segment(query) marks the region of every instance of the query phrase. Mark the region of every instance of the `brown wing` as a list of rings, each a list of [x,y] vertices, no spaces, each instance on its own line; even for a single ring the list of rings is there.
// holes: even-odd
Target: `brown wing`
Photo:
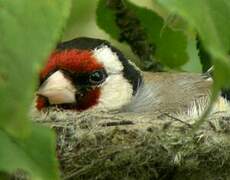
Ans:
[[[154,98],[152,99],[153,103],[153,108],[161,111],[176,112],[185,110],[189,108],[191,104],[196,102],[203,103],[199,106],[206,106],[207,102],[209,96],[212,83],[212,80],[206,78],[199,74],[187,73],[157,73],[143,72],[145,84],[146,86],[151,87]]]

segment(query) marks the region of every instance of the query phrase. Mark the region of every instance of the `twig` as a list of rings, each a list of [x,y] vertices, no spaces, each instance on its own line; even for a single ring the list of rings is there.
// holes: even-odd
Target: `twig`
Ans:
[[[173,119],[182,123],[186,125],[190,128],[192,128],[192,125],[184,121],[183,121],[180,119],[170,115],[171,114],[165,113],[162,114],[164,115],[171,118],[172,119]]]

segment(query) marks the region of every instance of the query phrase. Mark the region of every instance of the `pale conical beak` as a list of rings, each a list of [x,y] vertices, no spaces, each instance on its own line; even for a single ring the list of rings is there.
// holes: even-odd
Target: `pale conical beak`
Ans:
[[[40,95],[48,98],[50,104],[55,104],[72,103],[76,102],[75,97],[76,89],[71,83],[69,79],[65,78],[64,74],[60,71],[57,71],[51,75],[41,86],[37,92],[37,95]]]

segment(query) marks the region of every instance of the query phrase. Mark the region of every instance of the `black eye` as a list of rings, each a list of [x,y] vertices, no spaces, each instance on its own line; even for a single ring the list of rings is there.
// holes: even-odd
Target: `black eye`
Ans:
[[[101,71],[96,71],[90,74],[89,77],[89,82],[93,84],[99,84],[103,82],[105,80],[107,76],[105,71],[103,70],[99,70]]]

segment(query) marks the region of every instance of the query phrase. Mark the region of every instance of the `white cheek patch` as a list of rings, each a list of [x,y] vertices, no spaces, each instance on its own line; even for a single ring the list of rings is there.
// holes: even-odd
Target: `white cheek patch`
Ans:
[[[98,62],[103,64],[105,69],[108,74],[108,76],[106,80],[102,85],[100,88],[100,92],[101,92],[98,104],[94,107],[95,109],[106,110],[118,110],[131,101],[133,92],[133,88],[131,84],[128,81],[128,80],[123,77],[123,72],[122,72],[124,68],[116,53],[111,50],[107,45],[104,45],[100,47],[93,50],[93,56],[96,58]]]
[[[98,61],[99,62],[103,64],[108,74],[109,73],[114,73],[121,72],[123,70],[123,66],[118,57],[116,54],[117,53],[112,52],[110,48],[107,46],[105,45],[93,50],[93,54],[94,56]]]
[[[131,84],[121,75],[123,74],[118,74],[114,75],[110,75],[107,79],[106,81],[101,88],[101,93],[98,105],[96,107],[97,109],[110,110],[115,110],[119,109],[130,102],[132,97],[133,90]]]

